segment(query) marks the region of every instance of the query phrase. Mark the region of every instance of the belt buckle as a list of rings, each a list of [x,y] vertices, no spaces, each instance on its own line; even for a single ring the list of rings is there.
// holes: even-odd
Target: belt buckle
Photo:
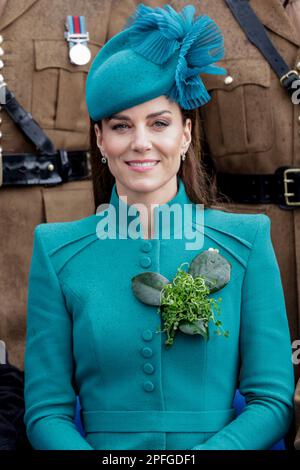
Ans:
[[[284,178],[283,180],[284,184],[284,197],[286,205],[290,207],[293,206],[300,206],[300,201],[295,201],[293,202],[289,201],[289,198],[295,196],[295,193],[293,193],[289,192],[288,185],[289,183],[293,183],[296,181],[287,176],[291,174],[292,173],[300,173],[300,168],[289,168],[284,170],[283,174]]]
[[[291,70],[289,71],[280,78],[280,82],[283,87],[284,85],[284,81],[290,77],[290,76],[295,75],[298,80],[300,77],[298,71],[294,70]]]
[[[298,86],[300,82],[300,76],[297,70],[290,70],[280,78],[280,82],[282,87],[286,89],[286,90],[291,97],[293,97],[294,92],[296,91],[298,87],[293,85],[297,82]]]

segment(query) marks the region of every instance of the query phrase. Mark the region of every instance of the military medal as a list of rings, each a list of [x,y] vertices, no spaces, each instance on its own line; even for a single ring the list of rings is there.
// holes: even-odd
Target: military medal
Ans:
[[[86,30],[85,21],[85,16],[72,16],[68,15],[66,23],[67,32],[65,32],[65,38],[69,45],[69,54],[70,62],[75,65],[85,65],[90,61],[91,57],[91,53],[89,47],[88,49],[89,34]]]

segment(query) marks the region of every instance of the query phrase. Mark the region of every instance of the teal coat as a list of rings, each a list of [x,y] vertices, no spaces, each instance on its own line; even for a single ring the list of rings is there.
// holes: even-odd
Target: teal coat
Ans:
[[[270,219],[262,214],[237,214],[215,209],[204,208],[204,226],[191,222],[192,228],[204,232],[204,246],[199,250],[187,250],[185,237],[179,239],[172,226],[170,240],[160,236],[150,239],[100,239],[98,230],[99,215],[95,214],[74,222],[39,224],[35,230],[29,284],[27,336],[25,362],[25,421],[30,442],[37,449],[267,449],[285,434],[291,422],[294,385],[290,339],[279,269],[270,238]],[[198,335],[190,336],[179,331],[171,348],[164,347],[165,333],[157,332],[160,320],[156,307],[144,304],[135,297],[131,288],[131,278],[142,272],[152,271],[159,272],[171,281],[181,263],[190,261],[199,253],[211,247],[216,249],[232,264],[231,281],[221,290],[211,296],[222,297],[220,318],[225,329],[229,330],[229,338],[214,335],[215,325],[210,325],[211,332],[209,341]],[[86,439],[80,435],[73,422],[76,393],[80,395]],[[247,404],[241,415],[235,417],[232,403],[237,387],[246,398]],[[180,178],[178,193],[167,205],[190,203]],[[110,202],[118,211],[119,205],[130,208],[119,198],[114,185]]]

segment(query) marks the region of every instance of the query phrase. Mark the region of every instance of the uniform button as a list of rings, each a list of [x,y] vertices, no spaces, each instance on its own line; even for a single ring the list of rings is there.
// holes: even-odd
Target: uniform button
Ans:
[[[3,37],[4,36],[0,35],[0,44],[4,43],[3,42]]]
[[[154,366],[150,363],[145,363],[143,367],[144,372],[147,374],[152,374],[154,371]]]
[[[142,349],[141,352],[142,356],[147,358],[152,357],[153,353],[152,349],[148,347],[146,347]]]
[[[225,85],[229,85],[233,83],[233,81],[234,81],[232,76],[227,76],[224,80]]]
[[[0,61],[0,69],[1,69],[4,67],[4,63],[1,59]]]
[[[2,74],[0,74],[0,82],[3,82],[4,80],[4,78]]]
[[[2,47],[0,47],[0,56],[3,56],[4,55],[4,51]]]
[[[298,119],[297,117],[299,124],[300,122],[300,116],[299,114]]]
[[[143,252],[147,252],[151,251],[152,247],[152,246],[151,242],[145,241],[147,242],[144,242],[141,248],[141,249]]]
[[[143,387],[146,392],[152,392],[154,389],[155,388],[153,383],[150,381],[146,381],[148,382],[144,382]]]
[[[0,132],[0,139],[1,139],[3,135],[1,131]]]
[[[0,116],[0,124],[2,124],[2,118]]]
[[[153,335],[152,331],[148,329],[148,330],[143,331],[142,336],[142,337],[144,340],[145,341],[151,341],[153,337]]]
[[[296,66],[299,71],[300,69],[300,61],[299,61]]]
[[[151,258],[150,258],[146,256],[140,258],[140,265],[144,268],[148,268],[152,263]]]

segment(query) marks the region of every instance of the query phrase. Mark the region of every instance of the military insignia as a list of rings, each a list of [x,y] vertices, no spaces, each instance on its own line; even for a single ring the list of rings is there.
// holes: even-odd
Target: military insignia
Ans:
[[[88,49],[89,34],[86,30],[85,20],[85,16],[73,16],[67,15],[66,26],[65,38],[69,45],[69,58],[71,63],[75,65],[85,65],[90,61],[91,57],[91,53],[89,47]]]

